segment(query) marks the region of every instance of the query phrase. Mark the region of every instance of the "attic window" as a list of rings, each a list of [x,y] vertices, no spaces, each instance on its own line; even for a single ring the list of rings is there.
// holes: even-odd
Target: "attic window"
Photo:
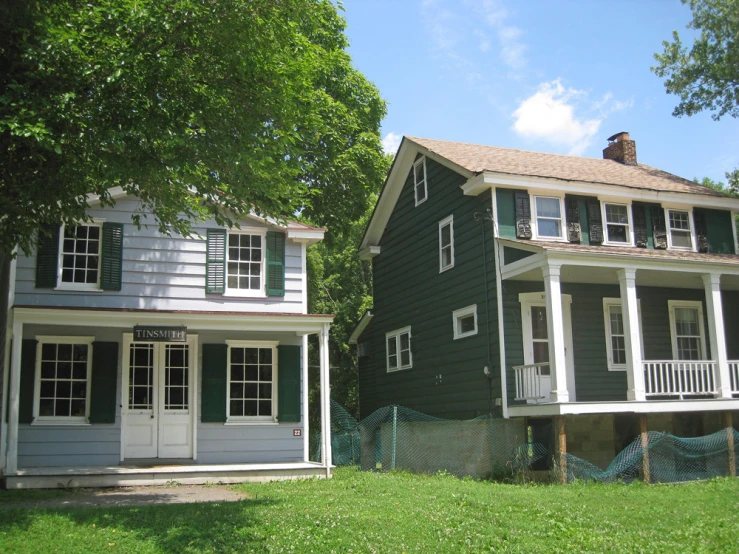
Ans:
[[[414,177],[415,205],[417,206],[427,200],[427,187],[426,170],[425,157],[420,157],[414,164],[413,169]]]

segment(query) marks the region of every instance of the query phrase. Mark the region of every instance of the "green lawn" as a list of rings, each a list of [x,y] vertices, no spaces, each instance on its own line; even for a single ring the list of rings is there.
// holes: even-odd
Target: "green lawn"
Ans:
[[[575,484],[566,485],[509,485],[461,480],[452,477],[365,473],[341,468],[329,482],[315,480],[237,486],[251,495],[251,499],[236,503],[159,506],[135,508],[87,508],[46,510],[0,509],[0,552],[381,552],[482,552],[497,551],[532,552],[580,551],[593,552],[739,552],[739,479],[720,479],[707,482],[668,486]],[[25,491],[0,491],[0,504],[31,500]]]

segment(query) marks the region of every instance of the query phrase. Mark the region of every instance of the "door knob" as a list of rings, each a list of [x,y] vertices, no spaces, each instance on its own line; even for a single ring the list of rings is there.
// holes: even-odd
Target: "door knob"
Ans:
[[[155,416],[153,414],[149,417],[152,419],[154,419]]]

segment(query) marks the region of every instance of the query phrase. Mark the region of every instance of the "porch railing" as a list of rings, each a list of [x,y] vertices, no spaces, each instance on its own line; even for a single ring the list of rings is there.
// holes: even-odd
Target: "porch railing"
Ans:
[[[739,394],[739,361],[729,361],[729,368],[730,378],[731,392],[734,394]]]
[[[667,360],[663,361],[647,361],[643,362],[645,377],[646,396],[679,396],[682,400],[683,396],[700,395],[712,395],[716,393],[716,380],[715,376],[716,362],[710,361],[688,361]]]
[[[512,368],[515,375],[515,387],[516,393],[515,400],[540,400],[549,397],[549,391],[543,383],[542,377],[550,378],[549,362],[543,363],[515,366]]]

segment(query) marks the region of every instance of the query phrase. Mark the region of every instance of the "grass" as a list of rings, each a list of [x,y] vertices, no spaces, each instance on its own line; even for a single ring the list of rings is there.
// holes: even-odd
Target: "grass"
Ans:
[[[0,511],[0,552],[353,552],[551,552],[574,551],[597,552],[738,552],[739,527],[739,479],[731,478],[671,486],[576,484],[566,485],[510,485],[462,480],[447,476],[363,473],[352,469],[340,469],[331,482],[312,480],[236,486],[250,494],[250,499],[234,503],[177,505],[142,507],[54,509],[34,510],[11,508]],[[0,502],[33,500],[25,491],[2,491]]]

